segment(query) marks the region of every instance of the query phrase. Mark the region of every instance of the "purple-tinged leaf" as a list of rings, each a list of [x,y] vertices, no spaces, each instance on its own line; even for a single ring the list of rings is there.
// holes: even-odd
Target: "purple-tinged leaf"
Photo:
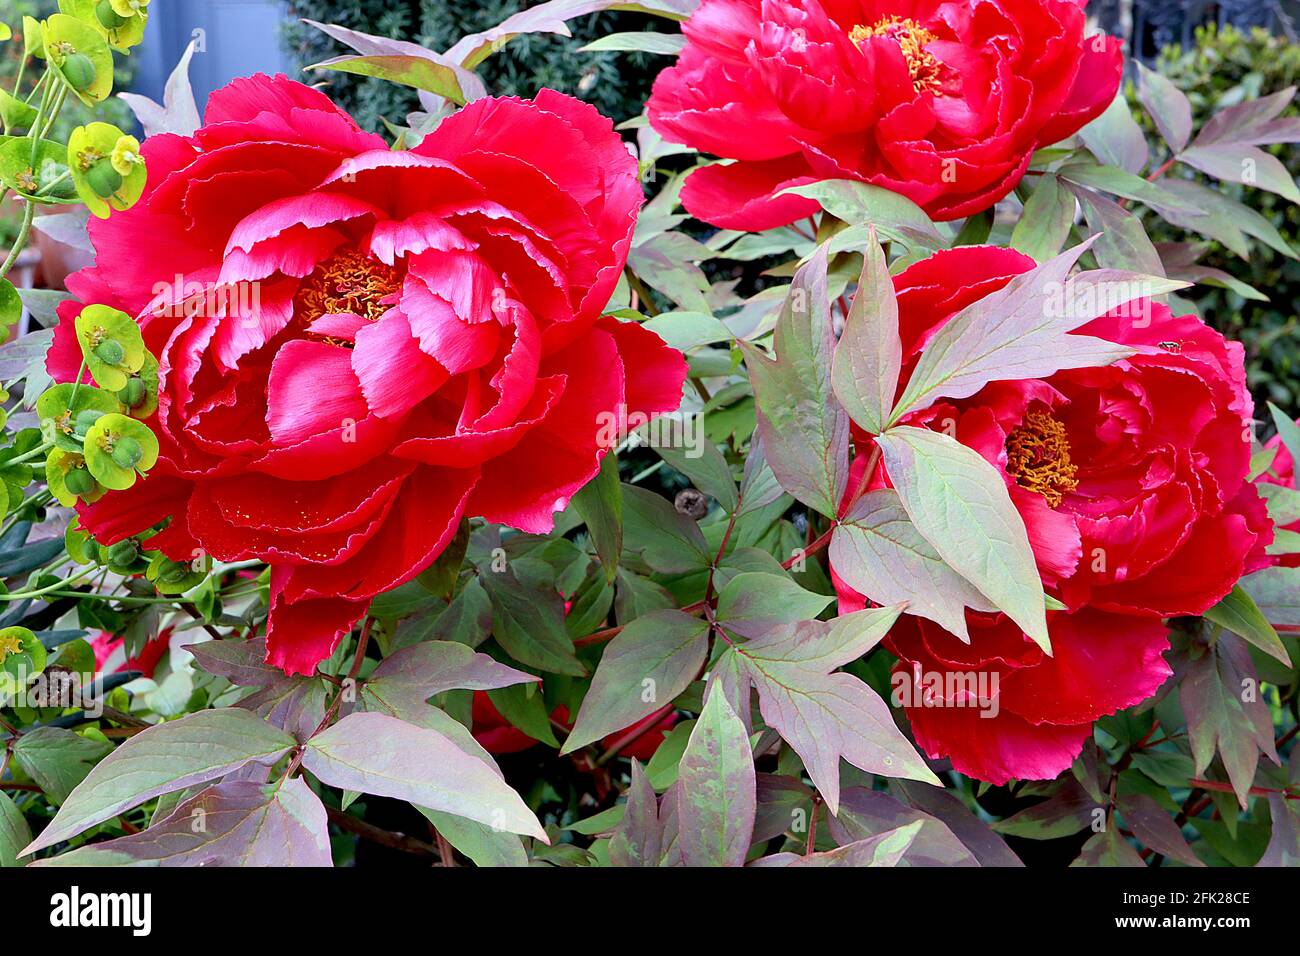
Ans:
[[[709,626],[707,621],[676,610],[651,611],[631,622],[606,647],[580,708],[573,728],[561,749],[561,754],[566,754],[614,732],[630,726],[671,702],[694,681],[706,662]]]
[[[1251,248],[1246,236],[1257,239],[1288,258],[1296,258],[1297,254],[1273,223],[1255,210],[1202,183],[1174,178],[1164,181],[1164,188],[1186,198],[1205,214],[1194,216],[1184,216],[1168,211],[1164,217],[1172,224],[1195,232],[1220,242],[1236,255],[1244,259],[1249,258]]]
[[[397,651],[386,658],[372,671],[372,678],[408,685],[425,698],[453,689],[488,690],[529,682],[540,682],[540,678],[500,663],[460,643],[435,641],[422,643]]]
[[[1300,801],[1289,799],[1286,794],[1270,793],[1268,797],[1272,827],[1269,842],[1263,855],[1256,865],[1260,867],[1300,867]]]
[[[1104,818],[1104,807],[1096,803],[1076,780],[1071,778],[1066,780],[1054,794],[1047,799],[992,824],[992,829],[1000,834],[1038,840],[1051,840],[1072,835],[1095,825]]]
[[[301,778],[293,778],[275,786],[244,782],[221,782],[178,805],[170,815],[142,832],[80,848],[55,858],[36,862],[35,866],[285,867],[332,867],[326,809]]]
[[[627,792],[626,809],[623,818],[615,829],[609,844],[609,857],[612,865],[620,867],[657,867],[662,857],[663,828],[659,819],[657,798],[637,759],[631,761],[631,781]]]
[[[1218,112],[1206,122],[1193,143],[1193,147],[1221,144],[1258,146],[1300,141],[1300,118],[1292,117],[1278,118],[1295,97],[1296,87],[1292,86],[1277,92],[1230,106]]]
[[[1119,797],[1117,808],[1129,830],[1140,843],[1155,851],[1192,867],[1206,866],[1192,850],[1172,817],[1152,797],[1145,794],[1129,794]]]
[[[1180,688],[1180,699],[1188,726],[1188,733],[1197,775],[1204,772],[1218,750],[1241,807],[1245,809],[1261,752],[1280,765],[1273,738],[1271,714],[1261,692],[1258,679],[1246,645],[1233,634],[1225,632],[1199,657],[1190,661]]]
[[[754,842],[761,843],[788,832],[806,837],[811,822],[814,792],[801,781],[793,777],[759,773],[757,777],[757,807],[753,838]]]
[[[383,714],[442,734],[466,754],[481,761],[497,776],[503,776],[492,756],[473,736],[469,729],[443,710],[429,704],[410,684],[396,683],[381,678],[369,680],[364,684],[356,706],[358,710]]]
[[[163,103],[159,104],[144,95],[124,92],[118,94],[119,98],[126,102],[141,123],[145,136],[168,133],[186,137],[191,136],[202,124],[189,76],[189,68],[198,41],[191,41],[167,80],[163,95]]]
[[[801,867],[851,867],[855,868],[896,867],[901,864],[913,846],[925,822],[918,820],[894,829],[827,851],[800,856],[793,854],[779,854],[757,861],[755,865]]]
[[[1286,667],[1291,667],[1291,660],[1276,631],[1247,591],[1239,584],[1217,604],[1205,611],[1204,617],[1238,635],[1260,650],[1278,660]]]
[[[892,408],[902,364],[901,343],[897,300],[885,255],[872,227],[870,231],[858,286],[833,358],[831,380],[834,392],[854,422],[873,435],[881,432]]]
[[[925,867],[935,866],[974,867],[981,865],[970,851],[944,823],[926,813],[906,806],[886,793],[856,787],[843,790],[838,813],[830,817],[828,823],[834,839],[842,846],[874,837],[913,823],[921,824],[904,856],[899,861],[899,865]]]
[[[983,867],[1020,867],[1024,865],[1006,843],[956,797],[942,789],[906,780],[895,780],[891,784],[904,798],[908,804],[942,821],[972,853]]]
[[[262,687],[275,683],[284,678],[284,672],[265,662],[266,650],[265,638],[243,641],[232,639],[204,641],[200,643],[184,645],[182,649],[189,651],[204,671],[224,678],[239,686]]]
[[[1071,268],[1096,240],[1091,238],[1031,271],[1014,277],[1007,285],[963,309],[940,328],[925,347],[889,420],[894,424],[912,412],[929,407],[941,397],[964,398],[973,395],[990,382],[1045,377],[1063,369],[1103,366],[1134,353],[1131,349],[1093,337],[1069,333],[1117,307],[1185,287],[1186,283],[1138,273],[1102,269],[1070,275]]]
[[[1235,143],[1218,143],[1204,146],[1193,145],[1179,155],[1179,160],[1219,180],[1263,189],[1300,204],[1300,192],[1289,172],[1278,158],[1254,146]]]
[[[251,711],[274,725],[293,735],[299,743],[304,743],[320,725],[325,716],[327,695],[325,681],[318,679],[282,675],[279,680],[238,701],[235,706]]]
[[[944,562],[935,549],[914,526],[894,489],[877,489],[861,496],[834,531],[829,548],[831,563],[839,577],[852,588],[880,605],[908,604],[908,612],[932,620],[965,642],[969,642],[964,608],[995,612],[995,606],[976,588]]]
[[[803,588],[785,573],[747,571],[733,575],[722,588],[718,597],[716,619],[731,631],[744,636],[755,636],[779,625],[814,619],[834,600],[832,596],[814,593]]]
[[[1162,74],[1149,68],[1136,60],[1138,69],[1138,99],[1150,116],[1171,151],[1176,153],[1185,148],[1191,136],[1193,125],[1192,108],[1187,96]]]
[[[849,417],[830,387],[834,344],[827,287],[827,251],[824,245],[796,274],[774,333],[775,361],[747,342],[740,342],[756,397],[758,430],[769,465],[782,486],[798,500],[829,517],[835,517],[847,483],[848,466]]]
[[[750,742],[743,725],[721,693],[711,693],[692,732],[680,763],[677,811],[678,842],[684,863],[689,866],[743,866],[751,843],[756,810],[756,779]]]
[[[1071,863],[1071,867],[1146,867],[1145,862],[1133,847],[1118,831],[1114,826],[1109,826],[1104,830],[1094,834],[1084,845],[1078,857]]]
[[[947,564],[1021,627],[1025,633],[1050,655],[1043,590],[1025,524],[1012,502],[1002,475],[978,453],[945,434],[901,425],[877,438],[889,476],[914,526]]]
[[[714,677],[734,667],[739,676],[729,694],[722,682],[723,696],[748,698],[747,682],[758,688],[762,719],[796,751],[833,814],[839,806],[839,762],[841,758],[866,771],[892,777],[905,777],[940,784],[895,724],[888,706],[864,683],[850,674],[831,671],[860,657],[880,641],[899,615],[898,607],[859,611],[827,622],[809,621],[777,627],[726,652],[714,667]]]
[[[1102,165],[1086,160],[1077,160],[1066,164],[1057,171],[1061,179],[1089,189],[1143,203],[1161,212],[1172,211],[1190,215],[1199,214],[1200,210],[1186,198],[1167,191],[1162,184],[1145,179],[1117,167]]]
[[[227,708],[203,711],[150,727],[129,739],[98,764],[63,804],[55,818],[25,852],[31,852],[52,846],[162,794],[216,780],[250,763],[272,764],[297,744],[294,738],[245,709]]]
[[[446,735],[379,713],[353,713],[311,740],[304,753],[303,766],[327,785],[391,798],[469,818],[500,830],[532,836],[549,843],[544,829],[516,792],[479,760],[464,753]]]
[[[509,17],[497,26],[485,31],[465,36],[445,53],[448,58],[469,68],[473,68],[516,36],[534,33],[556,34],[567,37],[571,35],[565,21],[586,15],[614,8],[639,11],[681,20],[686,20],[698,5],[699,0],[553,0],[523,10]]]
[[[306,19],[305,22],[357,51],[361,56],[341,56],[310,66],[305,69],[331,69],[385,79],[444,97],[460,105],[487,96],[486,87],[477,75],[457,64],[454,59],[424,48],[416,43],[363,33],[338,26]]]
[[[1079,186],[1071,181],[1065,181],[1066,187],[1079,202],[1085,216],[1088,236],[1097,236],[1091,249],[1099,265],[1105,268],[1131,267],[1151,276],[1164,276],[1163,264],[1142,223],[1137,216],[1109,198],[1091,189]]]

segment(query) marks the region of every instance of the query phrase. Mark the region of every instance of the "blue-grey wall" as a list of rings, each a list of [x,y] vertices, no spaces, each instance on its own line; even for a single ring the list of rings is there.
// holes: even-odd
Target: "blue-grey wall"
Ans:
[[[132,89],[161,102],[165,82],[189,42],[197,37],[200,42],[191,65],[191,79],[200,111],[204,107],[208,94],[236,77],[258,72],[293,72],[282,48],[281,29],[287,18],[286,5],[280,0],[163,0],[151,5],[145,42],[133,52],[137,70]]]

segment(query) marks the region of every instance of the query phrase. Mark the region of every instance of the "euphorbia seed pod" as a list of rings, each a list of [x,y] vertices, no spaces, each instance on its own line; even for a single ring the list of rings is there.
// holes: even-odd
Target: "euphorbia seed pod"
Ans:
[[[72,87],[79,92],[89,89],[96,79],[96,70],[94,65],[87,55],[73,51],[66,56],[62,64],[62,73]]]

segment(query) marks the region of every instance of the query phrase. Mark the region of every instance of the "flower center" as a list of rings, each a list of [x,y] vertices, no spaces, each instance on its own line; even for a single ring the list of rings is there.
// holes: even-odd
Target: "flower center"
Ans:
[[[1069,441],[1064,425],[1045,410],[1033,409],[1026,416],[1023,422],[1009,433],[1006,443],[1008,471],[1022,487],[1041,494],[1051,507],[1058,507],[1066,493],[1077,488],[1077,466],[1071,461]]]
[[[941,85],[941,65],[936,57],[925,50],[925,46],[939,37],[913,19],[890,15],[883,18],[873,26],[857,25],[850,32],[849,37],[852,42],[859,44],[872,37],[884,37],[897,40],[907,65],[913,86],[918,93],[925,92],[938,93]]]
[[[309,326],[323,315],[351,313],[371,321],[379,319],[390,307],[382,301],[399,290],[401,285],[401,272],[352,248],[342,251],[321,262],[301,284],[295,298],[295,314],[302,326]]]

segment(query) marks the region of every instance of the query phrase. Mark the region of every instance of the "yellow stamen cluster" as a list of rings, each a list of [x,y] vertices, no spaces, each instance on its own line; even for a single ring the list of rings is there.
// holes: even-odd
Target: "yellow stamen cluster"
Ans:
[[[913,19],[891,15],[883,18],[872,26],[857,25],[850,32],[849,37],[857,45],[872,37],[884,37],[897,40],[907,65],[914,89],[918,92],[939,93],[941,82],[941,65],[937,58],[924,48],[939,37]]]
[[[386,265],[352,248],[336,254],[323,262],[304,280],[295,298],[296,320],[306,327],[322,316],[331,314],[352,313],[374,322],[390,308],[381,301],[401,288],[401,275],[398,269]]]
[[[1008,471],[1022,487],[1041,494],[1053,509],[1060,504],[1065,494],[1078,488],[1077,467],[1071,460],[1069,440],[1064,425],[1044,409],[1036,408],[1029,411],[1022,423],[1009,434],[1006,442]]]
[[[0,662],[12,654],[18,654],[22,652],[22,641],[18,636],[0,636]]]

